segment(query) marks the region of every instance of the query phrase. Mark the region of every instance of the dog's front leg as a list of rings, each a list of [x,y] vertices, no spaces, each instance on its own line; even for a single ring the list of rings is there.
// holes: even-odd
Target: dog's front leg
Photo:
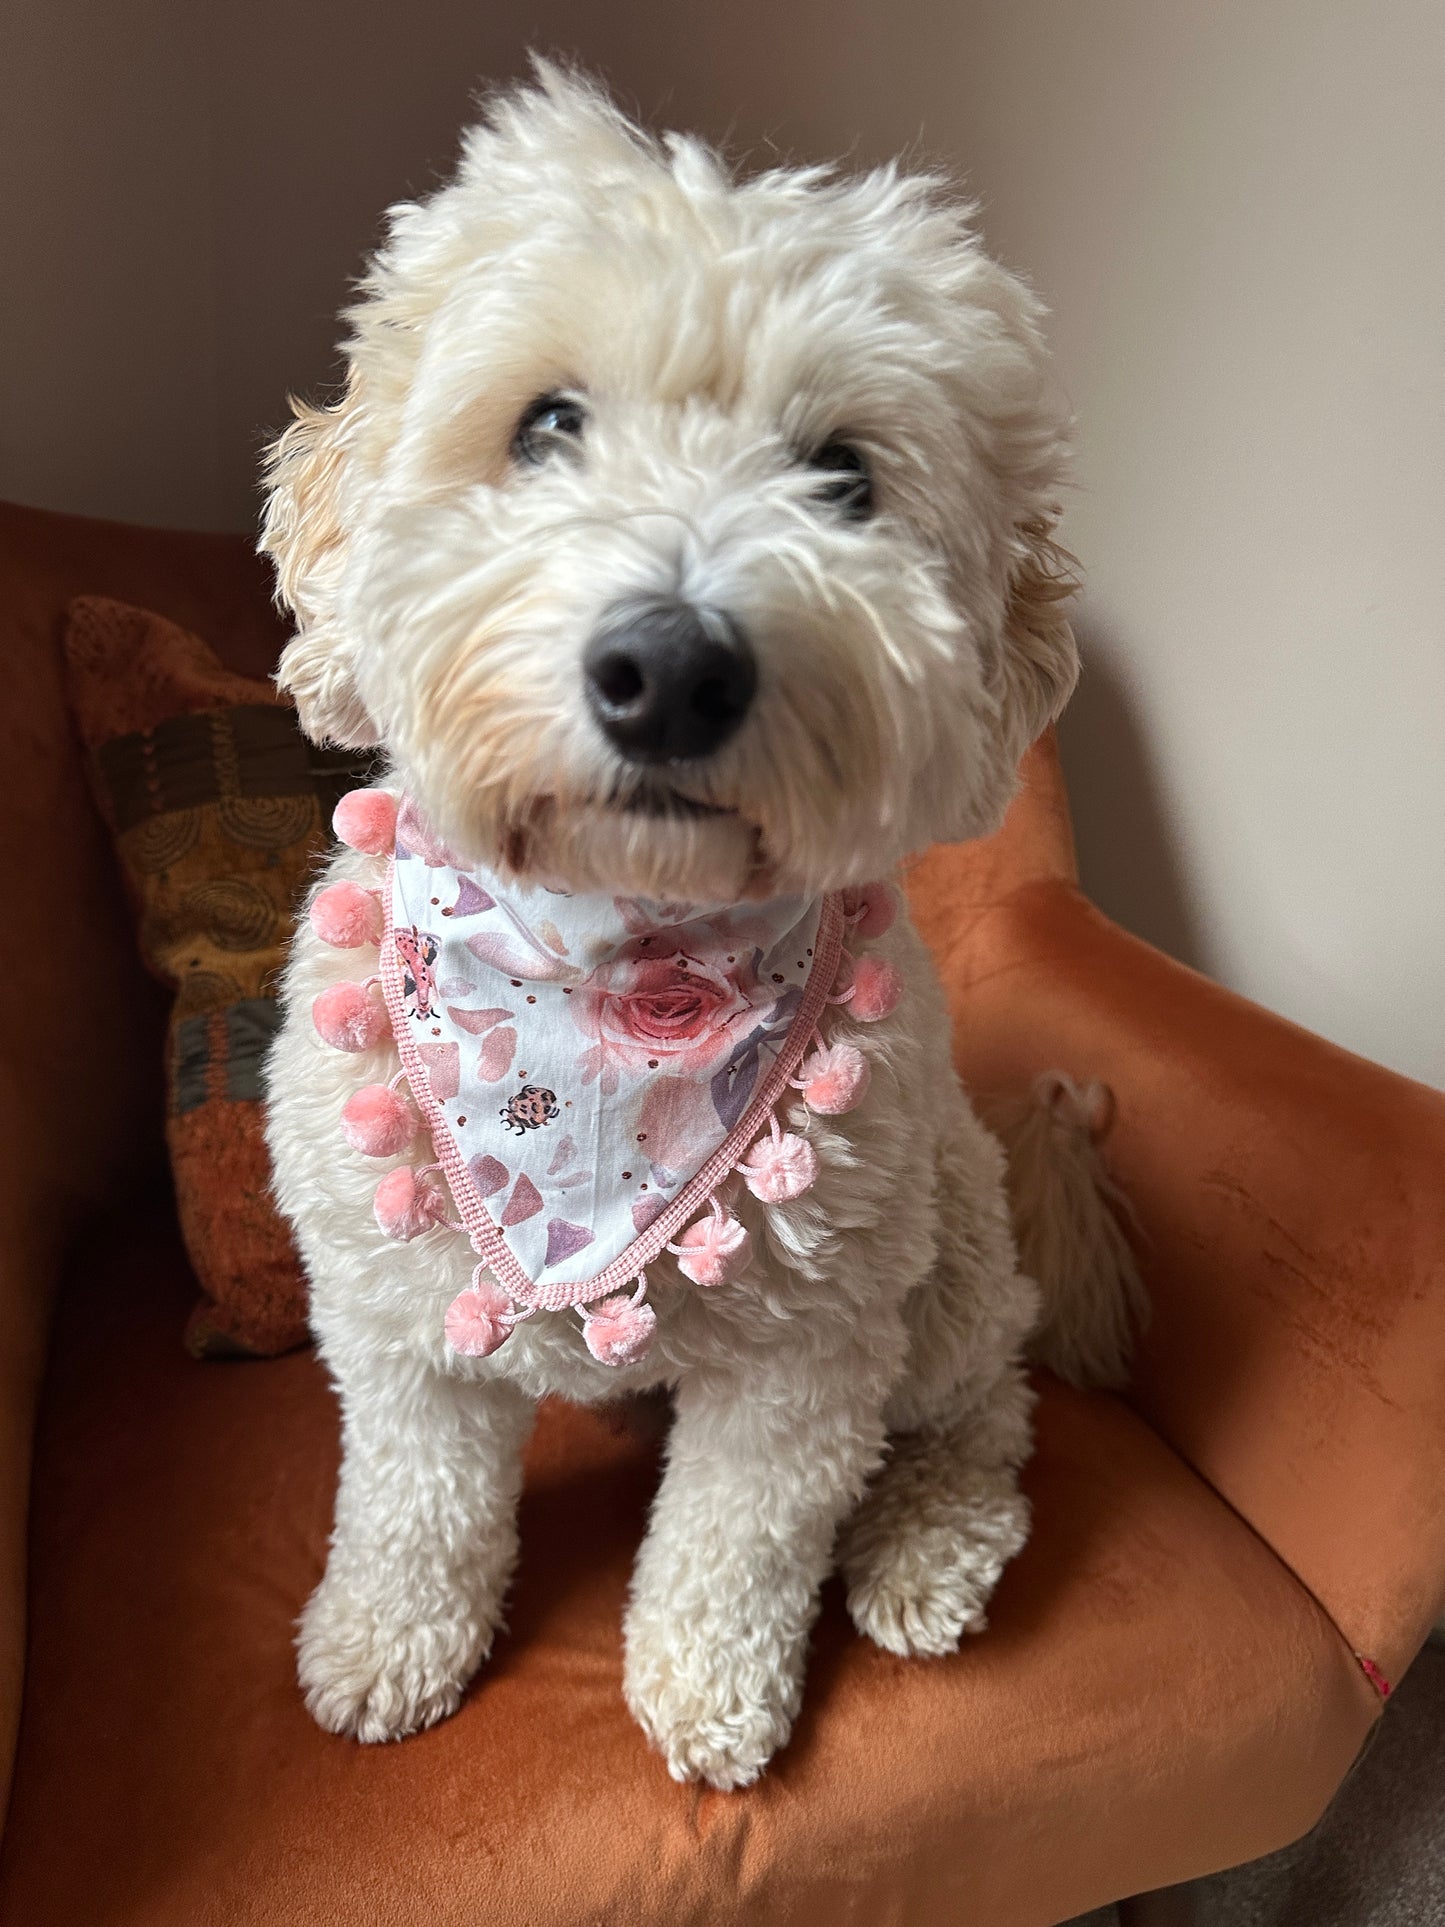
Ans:
[[[636,1569],[626,1629],[625,1687],[629,1706],[678,1779],[702,1778],[720,1789],[748,1785],[787,1738],[799,1705],[808,1639],[839,1523],[850,1512],[880,1456],[884,1438],[879,1359],[860,1348],[820,1359],[788,1332],[765,1358],[746,1369],[709,1367],[681,1381],[665,1473]]]
[[[504,1380],[475,1381],[443,1376],[418,1359],[371,1355],[352,1373],[338,1377],[343,1411],[343,1457],[330,1554],[325,1574],[303,1613],[298,1643],[299,1673],[309,1710],[322,1726],[369,1742],[400,1738],[453,1713],[468,1680],[489,1651],[516,1556],[521,1452],[533,1416],[533,1402]]]

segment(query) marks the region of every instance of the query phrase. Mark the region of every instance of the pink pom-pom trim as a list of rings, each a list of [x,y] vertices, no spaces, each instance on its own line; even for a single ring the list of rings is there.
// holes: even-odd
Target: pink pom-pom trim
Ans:
[[[359,788],[344,795],[335,808],[332,821],[333,832],[341,842],[362,853],[379,856],[391,853],[395,840],[397,809],[395,799],[385,791]]]
[[[848,1001],[848,1013],[861,1022],[875,1022],[887,1017],[896,1009],[902,995],[903,979],[896,965],[885,959],[866,955],[856,963],[853,974],[852,994]]]
[[[408,1166],[402,1165],[386,1174],[378,1184],[374,1196],[374,1213],[378,1226],[386,1237],[406,1243],[447,1220],[447,1201],[440,1187],[428,1176],[421,1176]]]
[[[350,881],[341,881],[325,887],[312,901],[309,911],[311,925],[317,937],[329,945],[340,948],[355,948],[368,944],[379,944],[383,930],[383,912],[377,896]]]
[[[383,1157],[397,1155],[410,1144],[418,1130],[418,1122],[409,1105],[387,1085],[374,1084],[362,1087],[347,1101],[342,1114],[343,1133],[351,1147],[366,1156]]]
[[[866,1093],[871,1075],[869,1061],[856,1046],[846,1043],[816,1050],[803,1066],[799,1082],[805,1101],[812,1110],[822,1115],[840,1115],[854,1108]]]
[[[619,1367],[639,1362],[650,1349],[656,1323],[655,1313],[649,1305],[635,1302],[625,1294],[602,1300],[585,1312],[584,1338],[591,1355],[602,1364]]]
[[[885,934],[895,921],[898,907],[897,894],[892,885],[880,881],[845,890],[843,894],[843,909],[853,934],[860,938],[874,938]]]
[[[793,1133],[780,1133],[775,1117],[772,1135],[759,1141],[738,1167],[749,1190],[760,1200],[770,1203],[788,1202],[804,1194],[815,1182],[818,1167],[816,1153],[807,1140]]]
[[[453,1300],[444,1316],[444,1335],[454,1351],[463,1356],[484,1357],[496,1351],[510,1335],[512,1326],[505,1318],[512,1305],[500,1288],[488,1280],[480,1279]]]
[[[374,1048],[388,1034],[389,1020],[379,986],[342,982],[323,990],[312,1002],[312,1017],[318,1035],[331,1047],[348,1052],[361,1052]]]
[[[679,1269],[691,1281],[702,1287],[716,1287],[730,1282],[747,1265],[751,1250],[751,1235],[738,1220],[715,1207],[713,1212],[684,1231],[676,1244],[668,1247],[677,1256]]]

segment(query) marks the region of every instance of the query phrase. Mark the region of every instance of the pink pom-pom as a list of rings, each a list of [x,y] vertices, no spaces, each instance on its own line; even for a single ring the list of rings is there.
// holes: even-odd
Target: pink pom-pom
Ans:
[[[816,1050],[802,1068],[802,1090],[805,1101],[814,1112],[824,1115],[840,1115],[852,1109],[866,1093],[871,1075],[871,1068],[865,1055],[854,1045],[841,1043]]]
[[[378,1184],[374,1196],[374,1216],[384,1236],[402,1242],[408,1242],[446,1220],[447,1204],[441,1188],[428,1177],[421,1177],[409,1166],[403,1165],[387,1173]]]
[[[334,833],[341,842],[362,853],[379,856],[391,853],[395,840],[397,809],[395,799],[385,791],[374,789],[356,789],[342,796],[334,811],[332,825]]]
[[[593,1357],[603,1364],[619,1367],[639,1362],[650,1348],[657,1319],[652,1308],[644,1303],[635,1303],[625,1294],[602,1301],[586,1310],[584,1329],[585,1342]]]
[[[897,895],[892,885],[879,881],[843,891],[843,907],[853,935],[862,938],[873,938],[885,934],[895,921],[897,912]]]
[[[383,930],[383,915],[380,903],[374,894],[349,881],[341,881],[325,887],[312,901],[309,912],[311,925],[316,935],[326,944],[340,948],[355,948],[368,944],[379,944]]]
[[[855,966],[852,982],[853,993],[847,1004],[848,1013],[860,1022],[875,1022],[887,1017],[896,1009],[902,995],[903,979],[896,965],[885,959],[865,955]]]
[[[336,984],[318,994],[312,1005],[313,1024],[324,1043],[342,1051],[361,1052],[374,1048],[388,1034],[389,1022],[386,1007],[378,986],[368,987],[348,981]]]
[[[815,1181],[818,1167],[816,1153],[807,1140],[793,1133],[778,1134],[775,1124],[774,1135],[761,1139],[739,1166],[749,1190],[762,1201],[770,1203],[788,1202],[804,1194]]]
[[[716,1287],[730,1282],[748,1262],[752,1240],[746,1228],[734,1217],[715,1212],[691,1225],[670,1249],[676,1254],[680,1271],[693,1282],[703,1287]]]
[[[501,1289],[489,1280],[482,1279],[453,1299],[444,1316],[444,1335],[454,1351],[463,1356],[484,1357],[496,1351],[510,1335],[513,1326],[504,1320],[513,1307]]]
[[[404,1099],[387,1085],[373,1084],[358,1089],[347,1102],[342,1113],[343,1133],[351,1147],[367,1156],[384,1157],[396,1155],[410,1144],[418,1129],[417,1119]]]

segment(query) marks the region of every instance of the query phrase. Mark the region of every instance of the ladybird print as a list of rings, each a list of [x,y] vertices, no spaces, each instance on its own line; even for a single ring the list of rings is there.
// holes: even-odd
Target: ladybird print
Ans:
[[[501,1110],[499,1114],[506,1128],[520,1135],[540,1129],[558,1117],[559,1108],[554,1091],[527,1083],[516,1093]]]

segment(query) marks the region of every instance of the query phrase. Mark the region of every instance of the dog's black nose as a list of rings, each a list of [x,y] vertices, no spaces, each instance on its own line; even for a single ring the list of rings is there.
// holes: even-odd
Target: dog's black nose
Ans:
[[[587,645],[583,661],[589,705],[606,736],[630,762],[653,763],[699,759],[713,754],[739,727],[754,697],[757,678],[753,653],[742,630],[721,610],[700,610],[682,599],[661,597],[622,605],[606,616]]]

